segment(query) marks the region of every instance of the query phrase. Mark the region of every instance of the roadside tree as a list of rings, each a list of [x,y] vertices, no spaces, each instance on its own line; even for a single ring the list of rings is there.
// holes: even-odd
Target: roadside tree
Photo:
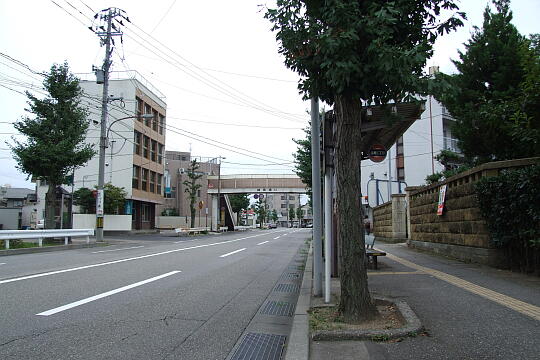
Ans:
[[[240,219],[242,211],[248,209],[250,201],[249,199],[249,195],[245,193],[241,194],[235,194],[229,195],[229,199],[231,206],[233,212],[237,213],[237,224],[240,224]]]
[[[463,13],[457,12],[456,0],[409,0],[405,1],[353,0],[277,0],[275,9],[267,9],[265,17],[271,21],[279,44],[279,53],[285,57],[285,65],[299,74],[301,78],[298,88],[305,98],[318,98],[334,106],[337,128],[336,153],[337,201],[341,265],[340,270],[341,292],[339,309],[345,321],[354,322],[375,317],[376,310],[368,291],[360,196],[350,196],[361,193],[360,182],[361,140],[360,125],[363,104],[384,104],[411,99],[410,94],[420,93],[427,80],[422,72],[427,60],[432,54],[433,45],[438,36],[462,25]],[[447,19],[440,21],[441,11],[454,12]]]
[[[69,183],[68,179],[75,169],[83,165],[94,156],[95,152],[92,146],[84,142],[89,124],[87,118],[87,111],[80,106],[80,98],[82,91],[79,85],[79,80],[69,72],[68,63],[60,65],[56,64],[52,66],[50,72],[46,74],[43,83],[44,88],[47,93],[44,98],[40,99],[26,91],[29,108],[25,110],[33,115],[33,117],[26,116],[14,123],[15,129],[27,138],[23,141],[19,141],[12,137],[13,144],[9,144],[14,158],[18,163],[17,168],[23,173],[46,181],[48,185],[45,201],[45,228],[55,228],[55,215],[56,211],[55,190],[57,186]]]
[[[197,182],[203,175],[202,173],[198,172],[199,166],[198,162],[194,159],[192,160],[188,169],[187,174],[188,180],[183,181],[183,185],[186,186],[184,192],[188,193],[190,201],[190,226],[192,229],[195,225],[196,206],[198,190],[203,186]]]

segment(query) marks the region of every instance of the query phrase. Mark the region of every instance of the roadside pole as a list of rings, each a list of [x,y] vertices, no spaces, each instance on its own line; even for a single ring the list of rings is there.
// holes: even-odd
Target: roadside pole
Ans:
[[[322,247],[321,230],[322,226],[321,197],[321,182],[320,159],[320,119],[318,98],[311,98],[311,132],[312,162],[312,185],[313,219],[313,283],[313,295],[318,297],[322,296]]]

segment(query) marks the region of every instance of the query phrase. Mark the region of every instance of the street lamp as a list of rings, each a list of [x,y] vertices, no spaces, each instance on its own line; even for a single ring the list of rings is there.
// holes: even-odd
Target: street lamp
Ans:
[[[134,118],[153,118],[153,114],[145,114],[141,115],[134,115],[121,118],[115,120],[107,127],[102,124],[101,129],[99,156],[98,181],[96,204],[96,241],[100,242],[103,241],[104,215],[104,194],[103,187],[104,189],[105,166],[105,150],[107,146],[110,130],[113,124],[122,120]],[[106,122],[106,118],[101,120]]]

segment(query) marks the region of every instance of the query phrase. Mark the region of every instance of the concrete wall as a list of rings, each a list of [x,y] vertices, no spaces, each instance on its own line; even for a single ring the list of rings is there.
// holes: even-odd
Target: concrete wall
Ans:
[[[190,216],[156,216],[156,228],[162,229],[177,228],[190,228]],[[212,220],[210,214],[207,219],[204,215],[199,218],[197,215],[195,218],[195,227],[206,227],[206,226],[210,227]]]
[[[474,191],[474,183],[484,176],[497,176],[501,170],[526,166],[539,162],[540,158],[507,161],[494,162],[485,164],[450,178],[443,182],[420,188],[409,188],[410,236],[409,242],[410,246],[442,254],[463,260],[501,267],[506,266],[503,250],[492,248],[490,244],[490,236],[487,225],[480,213]],[[439,195],[439,190],[443,184],[447,184],[446,198],[443,216],[437,216],[437,207]]]
[[[104,220],[104,231],[132,231],[132,215],[105,215]],[[95,228],[96,224],[96,214],[73,214],[74,229],[84,229]]]
[[[15,230],[19,229],[19,218],[21,217],[22,209],[20,208],[0,208],[0,224],[2,224],[2,230]]]

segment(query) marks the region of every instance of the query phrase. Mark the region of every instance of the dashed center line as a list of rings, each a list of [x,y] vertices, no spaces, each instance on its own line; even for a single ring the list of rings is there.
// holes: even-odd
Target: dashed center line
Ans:
[[[48,316],[82,305],[106,297],[149,283],[178,273],[181,271],[173,271],[145,280],[129,285],[116,289],[81,300],[62,306],[46,311],[37,314],[35,315],[42,316]]]
[[[416,264],[404,259],[391,254],[387,253],[387,257],[408,267],[419,270],[472,293],[480,296],[532,318],[540,321],[540,307],[522,301],[467,281],[455,276],[436,270]]]
[[[246,248],[244,248],[234,251],[232,251],[232,252],[221,255],[220,258],[223,258],[234,254],[242,251],[246,250]]]
[[[92,253],[97,253],[112,252],[124,250],[140,248],[144,247],[145,246],[136,246],[132,247],[122,248],[118,249],[106,250],[91,252]]]
[[[263,241],[263,242],[256,244],[258,245],[262,245],[269,242],[270,241]]]
[[[276,240],[280,238],[280,236],[279,236],[272,239]]]

